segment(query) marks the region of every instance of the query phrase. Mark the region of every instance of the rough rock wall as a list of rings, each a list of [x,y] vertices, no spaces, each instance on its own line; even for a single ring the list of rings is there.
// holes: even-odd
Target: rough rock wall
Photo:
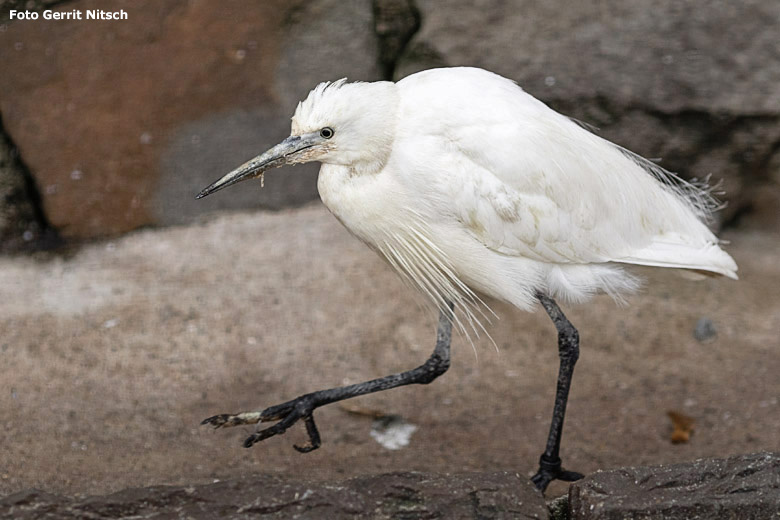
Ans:
[[[686,177],[705,178],[711,174],[714,182],[721,181],[729,207],[720,215],[728,222],[743,213],[753,211],[769,226],[780,222],[776,206],[780,183],[780,59],[780,3],[765,0],[685,2],[666,0],[649,4],[640,0],[597,2],[483,0],[477,3],[467,0],[448,2],[446,10],[435,0],[416,0],[423,24],[396,68],[397,78],[433,66],[475,65],[515,79],[529,92],[560,111],[597,127],[603,136],[647,157],[660,158],[663,166]]]
[[[20,9],[19,2],[1,3],[0,62],[6,74],[0,74],[0,110],[6,131],[40,190],[40,213],[67,239],[118,234],[145,225],[187,222],[199,214],[221,208],[284,207],[316,199],[316,166],[299,167],[268,177],[265,189],[254,186],[195,203],[191,195],[232,167],[287,135],[293,105],[318,81],[346,76],[354,80],[397,78],[430,66],[476,65],[516,79],[526,90],[563,112],[599,127],[602,135],[647,156],[662,158],[662,165],[686,176],[722,180],[729,206],[721,215],[727,224],[744,217],[763,226],[777,226],[780,195],[780,38],[780,4],[772,1],[718,2],[637,1],[581,2],[545,2],[495,0],[439,2],[428,0],[272,0],[262,3],[165,1],[76,0],[61,2],[26,2],[34,8],[127,10],[128,21],[8,21],[8,9]]]
[[[371,4],[360,0],[307,2],[278,0],[248,4],[241,2],[140,1],[136,2],[77,0],[56,5],[55,10],[126,9],[128,21],[26,20],[6,22],[0,40],[3,67],[15,73],[0,75],[0,108],[7,131],[40,187],[43,210],[54,227],[67,237],[83,238],[121,233],[144,225],[183,222],[199,213],[225,207],[282,207],[316,198],[315,166],[277,176],[262,192],[257,187],[196,205],[192,198],[199,189],[231,167],[287,135],[293,102],[319,79],[344,76],[366,80],[379,79],[373,33]]]

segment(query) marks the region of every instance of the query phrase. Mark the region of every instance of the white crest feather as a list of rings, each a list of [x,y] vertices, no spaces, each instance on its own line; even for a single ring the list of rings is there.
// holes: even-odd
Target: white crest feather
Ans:
[[[293,120],[306,120],[312,117],[313,111],[315,107],[323,102],[323,100],[329,91],[338,90],[346,84],[348,78],[344,77],[335,81],[328,81],[318,84],[309,94],[306,99],[298,103],[294,114],[292,117]]]

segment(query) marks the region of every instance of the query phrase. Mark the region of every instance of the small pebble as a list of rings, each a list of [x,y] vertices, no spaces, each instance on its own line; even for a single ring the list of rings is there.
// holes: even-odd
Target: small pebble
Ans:
[[[716,338],[717,336],[717,331],[713,322],[708,317],[702,317],[697,322],[693,332],[694,338],[700,342],[707,342]]]

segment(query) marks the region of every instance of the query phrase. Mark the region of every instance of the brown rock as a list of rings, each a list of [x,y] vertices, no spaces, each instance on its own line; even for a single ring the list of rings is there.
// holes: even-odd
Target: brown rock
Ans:
[[[0,20],[5,21],[9,19],[10,14],[10,10],[41,10],[49,7],[61,1],[62,0],[0,0]]]
[[[264,105],[235,103],[221,111],[212,111],[172,130],[162,155],[157,185],[150,205],[154,222],[165,224],[189,222],[195,216],[218,209],[263,207],[275,210],[317,199],[316,176],[320,165],[312,164],[290,167],[267,174],[264,189],[256,182],[220,195],[196,201],[193,196],[202,188],[245,161],[276,144],[289,134],[291,117],[297,104],[319,82],[347,77],[353,80],[379,80],[379,71],[376,62],[376,40],[372,31],[370,3],[363,0],[318,0],[299,3],[293,8],[285,8],[285,17],[280,30],[266,37],[277,37],[275,65],[270,75],[264,76],[244,67],[239,72],[251,84],[256,81],[273,92],[273,102]]]
[[[280,208],[316,199],[316,165],[269,174],[265,190],[255,185],[196,202],[191,197],[207,183],[286,136],[294,104],[320,81],[346,76],[354,80],[376,80],[395,72],[397,78],[430,66],[479,65],[520,81],[524,88],[561,111],[600,127],[602,135],[646,156],[662,159],[661,165],[686,177],[722,179],[729,206],[718,218],[776,229],[780,186],[776,178],[780,120],[780,59],[774,29],[780,13],[772,2],[713,3],[706,9],[669,0],[649,8],[641,3],[609,2],[598,9],[561,0],[547,3],[470,2],[455,0],[445,10],[430,0],[271,1],[252,4],[233,2],[134,2],[77,0],[55,5],[54,9],[126,9],[129,21],[15,21],[3,25],[0,44],[5,73],[0,78],[0,107],[8,130],[40,188],[44,211],[53,226],[69,237],[87,237],[117,233],[148,224],[184,223],[205,212],[226,208]],[[36,9],[51,7],[48,0],[23,3]],[[20,7],[21,1],[10,0],[0,5]]]
[[[287,135],[294,100],[320,81],[349,73],[352,79],[378,79],[372,47],[369,2],[291,2],[280,0],[248,4],[241,2],[135,2],[79,0],[56,6],[56,10],[125,9],[130,19],[122,21],[26,20],[9,22],[0,36],[0,52],[6,74],[0,75],[0,105],[6,128],[40,187],[44,210],[52,225],[68,237],[88,237],[119,233],[147,224],[179,222],[220,207],[279,207],[316,198],[312,167],[303,177],[292,172],[269,179],[269,190],[248,189],[195,204],[191,199],[205,184]]]
[[[5,69],[14,72],[0,78],[0,105],[6,126],[42,190],[44,209],[53,226],[69,237],[86,237],[120,232],[153,222],[150,204],[158,173],[157,160],[174,128],[190,120],[234,106],[255,106],[271,103],[273,97],[266,79],[272,75],[284,1],[248,5],[241,3],[135,2],[131,5],[117,1],[79,0],[60,6],[58,10],[126,9],[129,21],[29,20],[11,22],[0,40]]]

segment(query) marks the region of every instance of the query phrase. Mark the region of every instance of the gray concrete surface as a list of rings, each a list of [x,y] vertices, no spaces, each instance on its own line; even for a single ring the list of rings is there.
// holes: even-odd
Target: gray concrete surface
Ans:
[[[452,370],[429,386],[398,389],[317,411],[323,447],[301,456],[290,446],[306,439],[301,426],[246,451],[240,444],[250,428],[214,431],[197,426],[207,415],[268,406],[316,389],[373,378],[416,366],[432,350],[435,319],[379,258],[348,234],[321,205],[276,213],[224,214],[189,226],[143,230],[112,241],[95,242],[65,256],[0,257],[0,495],[35,487],[51,493],[100,494],[134,486],[200,484],[238,476],[274,474],[297,479],[336,479],[394,471],[464,472],[509,470],[527,476],[533,471],[547,431],[557,366],[554,329],[543,312],[523,313],[495,303],[499,318],[489,329],[496,346],[486,339],[455,338]],[[582,353],[574,378],[562,453],[566,467],[587,473],[602,469],[780,449],[780,356],[778,352],[780,266],[778,234],[744,232],[725,236],[740,267],[740,282],[717,279],[689,282],[671,272],[644,270],[646,288],[621,309],[602,296],[589,305],[564,309],[581,331]],[[408,446],[395,451],[384,448],[370,436],[373,412],[398,414],[417,427]],[[668,409],[694,417],[694,434],[688,444],[671,445]],[[693,338],[696,324],[705,316],[718,333],[704,343]],[[566,485],[554,482],[547,496],[563,493]]]

